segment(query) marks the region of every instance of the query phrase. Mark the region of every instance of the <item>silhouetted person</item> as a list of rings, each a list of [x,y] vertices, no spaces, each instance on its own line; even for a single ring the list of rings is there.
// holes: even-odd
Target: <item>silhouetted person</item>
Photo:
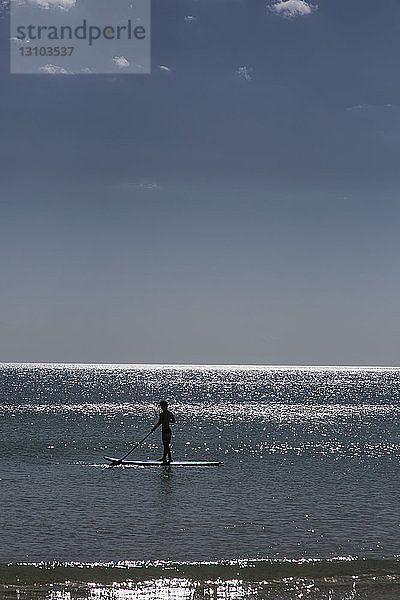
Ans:
[[[164,449],[163,454],[161,461],[166,464],[172,461],[171,455],[170,444],[172,433],[170,426],[170,423],[175,423],[175,418],[171,411],[168,410],[168,403],[164,400],[160,402],[160,406],[162,410],[160,414],[159,419],[157,423],[152,429],[153,432],[157,427],[162,426],[162,440]]]

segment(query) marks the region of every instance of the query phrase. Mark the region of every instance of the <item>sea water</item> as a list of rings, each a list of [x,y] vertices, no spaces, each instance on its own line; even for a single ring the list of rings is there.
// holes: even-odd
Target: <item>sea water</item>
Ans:
[[[291,367],[228,367],[101,365],[0,364],[1,465],[0,474],[0,598],[108,597],[113,598],[298,598],[323,599],[368,598],[394,599],[400,597],[400,484],[400,368]],[[158,417],[160,400],[167,400],[175,416],[172,449],[174,459],[223,461],[220,467],[108,467],[103,455],[120,457],[148,433]],[[163,451],[159,429],[129,456],[139,459],[160,458]]]

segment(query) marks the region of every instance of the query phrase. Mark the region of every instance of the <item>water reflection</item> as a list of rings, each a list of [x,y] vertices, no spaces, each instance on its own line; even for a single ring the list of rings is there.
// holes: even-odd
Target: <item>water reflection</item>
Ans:
[[[169,465],[161,467],[159,475],[160,485],[160,493],[161,497],[165,500],[165,497],[170,496],[173,490],[173,471]]]

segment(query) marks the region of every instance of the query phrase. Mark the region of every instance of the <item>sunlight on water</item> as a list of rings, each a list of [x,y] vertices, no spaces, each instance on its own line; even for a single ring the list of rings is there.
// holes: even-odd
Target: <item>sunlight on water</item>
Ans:
[[[257,585],[245,584],[237,580],[231,580],[223,582],[214,582],[198,583],[185,579],[164,579],[140,582],[140,584],[114,584],[110,586],[98,586],[94,584],[88,585],[85,590],[80,590],[79,596],[92,600],[102,599],[109,600],[193,600],[193,598],[204,598],[216,600],[225,600],[230,599],[239,600],[250,597],[257,598]],[[48,592],[47,600],[71,600],[76,595],[67,590],[58,590]]]
[[[201,367],[109,365],[0,365],[0,402],[2,471],[0,481],[0,562],[19,560],[203,560],[247,558],[328,558],[340,555],[390,557],[398,553],[398,483],[400,476],[400,369],[366,368]],[[174,460],[223,461],[220,468],[109,468],[103,456],[123,456],[148,433],[158,417],[160,400],[167,399],[176,419],[171,443]],[[135,459],[159,459],[163,448],[158,430],[130,455]],[[167,535],[163,534],[166,514],[168,518]],[[225,579],[241,581],[235,574]],[[179,584],[174,593],[187,589]]]
[[[344,579],[337,579],[330,581],[288,578],[281,581],[244,582],[236,579],[221,581],[196,582],[191,580],[175,578],[154,580],[137,583],[130,582],[101,585],[90,583],[83,585],[68,583],[63,585],[55,584],[51,586],[27,587],[10,586],[6,588],[0,588],[0,600],[123,600],[284,600],[398,600],[400,589],[399,582],[376,578],[367,582],[352,578]]]
[[[283,403],[267,402],[250,403],[242,402],[230,405],[228,414],[226,403],[214,403],[210,405],[206,405],[174,402],[174,410],[179,412],[187,418],[204,417],[217,420],[222,423],[239,419],[243,421],[251,421],[258,419],[275,423],[292,423],[338,421],[348,419],[363,418],[400,417],[400,407],[392,405],[371,405],[315,404],[311,405],[295,404],[288,405]],[[19,414],[80,414],[88,416],[100,415],[105,417],[118,415],[133,416],[139,414],[152,417],[157,407],[136,402],[128,403],[89,403],[83,402],[79,404],[9,404],[5,403],[0,406],[0,414],[14,413]]]

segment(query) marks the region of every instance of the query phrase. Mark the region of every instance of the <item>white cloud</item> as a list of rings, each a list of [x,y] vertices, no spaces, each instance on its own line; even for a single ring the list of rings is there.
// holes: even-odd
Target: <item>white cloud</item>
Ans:
[[[239,79],[247,81],[251,81],[252,79],[252,69],[245,65],[238,67],[235,72],[235,76]]]
[[[382,110],[394,108],[396,105],[389,103],[382,105],[374,105],[366,103],[365,104],[361,104],[352,106],[351,107],[347,107],[346,110],[351,111],[376,110]]]
[[[123,56],[116,56],[113,58],[113,62],[121,69],[125,69],[129,67],[130,66],[130,62]]]
[[[49,74],[73,74],[72,72],[62,67],[55,65],[51,64],[47,64],[39,68],[42,73]]]
[[[157,183],[140,183],[139,186],[138,186],[140,190],[145,191],[157,191],[159,187]]]
[[[269,10],[274,13],[288,19],[292,19],[301,16],[309,15],[317,7],[309,4],[303,0],[279,0],[268,6]]]
[[[27,0],[32,4],[36,5],[43,9],[47,10],[51,8],[55,9],[64,10],[66,11],[70,9],[75,7],[76,3],[76,0]]]
[[[121,181],[115,185],[116,187],[130,192],[134,191],[151,192],[157,192],[160,188],[159,183],[152,181],[141,182],[129,181]]]
[[[346,108],[346,110],[361,110],[369,108],[371,106],[368,104],[358,104],[360,105],[355,105],[351,107]]]

